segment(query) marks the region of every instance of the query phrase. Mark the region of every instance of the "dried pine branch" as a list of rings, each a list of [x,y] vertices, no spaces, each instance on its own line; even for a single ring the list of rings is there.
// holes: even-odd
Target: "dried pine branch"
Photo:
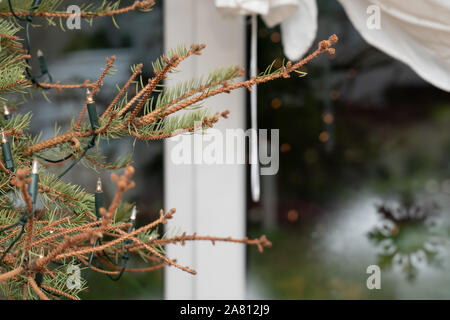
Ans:
[[[264,236],[259,239],[238,239],[191,235],[184,234],[178,237],[157,239],[141,236],[163,224],[173,217],[175,209],[165,212],[161,211],[159,219],[147,225],[138,228],[130,232],[125,232],[129,227],[129,222],[114,222],[113,217],[125,192],[134,187],[132,179],[134,172],[133,167],[127,167],[122,175],[118,176],[113,173],[111,177],[118,189],[109,207],[100,209],[102,216],[101,220],[88,223],[84,221],[76,221],[76,218],[70,216],[47,223],[30,225],[33,230],[32,235],[28,229],[28,236],[18,241],[14,248],[5,258],[6,271],[0,274],[0,283],[14,279],[14,286],[19,287],[29,284],[39,299],[47,299],[48,295],[41,290],[45,289],[71,299],[78,299],[79,291],[70,293],[53,287],[50,280],[57,270],[52,270],[49,265],[73,258],[85,264],[89,259],[89,255],[93,253],[98,254],[101,261],[105,261],[104,255],[106,251],[112,256],[122,253],[122,244],[127,240],[131,242],[126,248],[132,253],[138,256],[146,255],[157,258],[155,264],[144,268],[126,268],[124,272],[146,272],[155,270],[165,266],[173,266],[183,271],[193,274],[197,273],[189,267],[181,266],[157,250],[161,245],[178,243],[183,244],[187,241],[211,241],[213,244],[218,241],[240,243],[257,246],[260,251],[265,247],[270,247],[271,243]],[[116,274],[119,267],[110,263],[104,263],[105,266],[113,270],[103,269],[90,265],[91,271],[109,274]],[[23,189],[28,189],[28,170],[18,171],[19,181],[15,183]],[[43,276],[44,282],[38,286],[35,279],[38,273]],[[92,246],[93,242],[102,238],[102,244],[98,246]],[[24,263],[17,267],[16,261],[22,256]],[[46,247],[46,253],[42,255],[42,248]],[[107,232],[109,236],[107,240],[104,236]]]

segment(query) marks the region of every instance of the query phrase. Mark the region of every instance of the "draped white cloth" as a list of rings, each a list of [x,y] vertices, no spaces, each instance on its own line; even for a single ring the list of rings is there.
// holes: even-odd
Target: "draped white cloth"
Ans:
[[[316,0],[216,0],[216,6],[226,14],[232,15],[239,14],[256,14],[260,15],[268,27],[273,27],[281,23],[281,33],[283,48],[286,56],[291,60],[298,60],[304,55],[315,40],[317,29],[317,9]]]
[[[355,27],[367,42],[395,58],[407,64],[421,77],[435,86],[446,91],[450,91],[450,0],[339,0],[351,21]],[[225,12],[235,14],[260,14],[269,28],[281,22],[283,48],[287,57],[292,60],[297,60],[304,55],[315,39],[317,30],[317,9],[316,0],[216,0],[216,5]],[[369,28],[367,22],[373,12],[368,11],[369,7],[374,5],[379,8],[380,18],[380,28]]]
[[[450,0],[416,0],[412,1],[396,0],[339,0],[353,24],[366,41],[375,47],[410,66],[418,75],[435,86],[446,91],[450,91]],[[380,12],[380,29],[371,29],[367,27],[368,14],[366,9],[372,5],[377,5]]]

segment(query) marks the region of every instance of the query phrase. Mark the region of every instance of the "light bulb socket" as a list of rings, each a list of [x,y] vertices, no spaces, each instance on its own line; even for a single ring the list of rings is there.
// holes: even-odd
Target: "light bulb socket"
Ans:
[[[28,191],[32,199],[32,203],[33,205],[36,204],[37,198],[37,192],[38,188],[39,176],[38,174],[32,174],[32,181],[29,186],[29,190]]]
[[[5,166],[8,170],[13,172],[14,170],[14,163],[12,154],[10,146],[10,144],[6,139],[4,136],[3,130],[2,132],[2,150],[3,158]]]
[[[92,100],[91,102],[88,100],[87,106],[89,118],[92,130],[95,132],[95,131],[99,126],[99,120],[96,108],[96,105],[94,101]]]
[[[38,272],[37,272],[34,279],[38,287],[40,287],[42,284],[44,278],[42,273]]]
[[[103,208],[103,192],[97,192],[94,194],[95,204],[95,214],[98,220],[99,219],[101,218],[100,209],[102,206]]]
[[[137,214],[137,209],[135,205],[132,210],[131,215],[129,221],[131,224],[130,229],[129,227],[128,233],[132,232],[135,227]]]
[[[38,57],[41,74],[42,75],[48,74],[48,69],[45,57],[44,56],[42,51],[40,50],[38,50],[37,55]]]
[[[3,107],[3,116],[5,120],[10,120],[11,118],[11,114],[6,104],[4,102]]]
[[[35,158],[33,161],[32,172],[31,176],[32,180],[30,184],[29,185],[28,192],[31,198],[32,198],[32,202],[33,206],[36,204],[37,198],[38,187],[39,179],[38,166],[38,162]]]

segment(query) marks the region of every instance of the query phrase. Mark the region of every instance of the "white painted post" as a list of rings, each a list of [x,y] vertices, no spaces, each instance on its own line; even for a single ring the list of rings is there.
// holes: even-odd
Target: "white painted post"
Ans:
[[[246,220],[245,207],[246,192],[245,165],[241,164],[208,165],[204,164],[176,165],[171,161],[170,154],[174,145],[173,141],[165,141],[164,175],[165,209],[178,208],[174,218],[166,227],[166,231],[194,233],[205,235],[230,236],[240,238],[244,237]],[[207,45],[203,55],[190,58],[178,67],[183,71],[170,78],[181,80],[206,74],[215,67],[237,64],[245,67],[245,22],[243,17],[225,18],[216,9],[212,0],[164,0],[164,37],[166,50],[180,44],[203,43]],[[166,247],[169,258],[176,258],[178,263],[191,267],[199,273],[193,276],[172,267],[166,267],[164,277],[165,299],[245,299],[245,246],[227,243],[218,243],[214,246],[210,243],[187,243],[184,247],[171,245]],[[206,104],[212,112],[230,110],[230,118],[219,122],[215,128],[245,128],[245,91],[241,91],[220,95],[207,100]],[[195,137],[190,136],[191,146]]]

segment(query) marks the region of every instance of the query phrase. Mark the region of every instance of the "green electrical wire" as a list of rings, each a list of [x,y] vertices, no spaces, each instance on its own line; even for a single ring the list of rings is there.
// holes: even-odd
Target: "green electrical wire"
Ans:
[[[58,174],[58,179],[60,179],[64,176],[71,170],[82,160],[89,150],[95,146],[95,141],[97,137],[97,133],[96,135],[95,132],[92,138],[88,144],[84,149],[82,154],[63,172],[59,175]]]
[[[3,260],[16,243],[20,240],[24,233],[26,224],[31,217],[35,214],[35,210],[37,199],[38,184],[39,180],[38,169],[38,163],[36,159],[34,159],[32,169],[32,175],[31,173],[32,180],[29,186],[29,190],[28,191],[31,197],[32,201],[32,208],[31,213],[27,215],[25,211],[17,223],[2,229],[0,232],[1,233],[8,230],[20,225],[21,226],[21,230],[19,233],[10,244],[4,252],[0,259],[0,265],[3,261]]]
[[[34,0],[28,15],[24,18],[19,17],[15,12],[13,8],[11,0],[8,0],[9,9],[13,17],[19,21],[26,22],[26,28],[25,26],[26,34],[26,45],[27,53],[31,55],[31,46],[30,27],[32,20],[34,11],[36,11],[41,4],[42,0]],[[27,77],[33,84],[39,87],[44,90],[49,90],[49,88],[45,88],[40,85],[36,79],[36,77],[31,74],[30,67],[29,59],[26,59],[27,65],[25,69]],[[39,78],[47,74],[51,83],[53,81],[51,76],[47,69],[45,73],[45,67],[42,71],[42,67],[46,65],[44,56],[39,58],[40,62],[41,70],[42,74],[37,78]]]

